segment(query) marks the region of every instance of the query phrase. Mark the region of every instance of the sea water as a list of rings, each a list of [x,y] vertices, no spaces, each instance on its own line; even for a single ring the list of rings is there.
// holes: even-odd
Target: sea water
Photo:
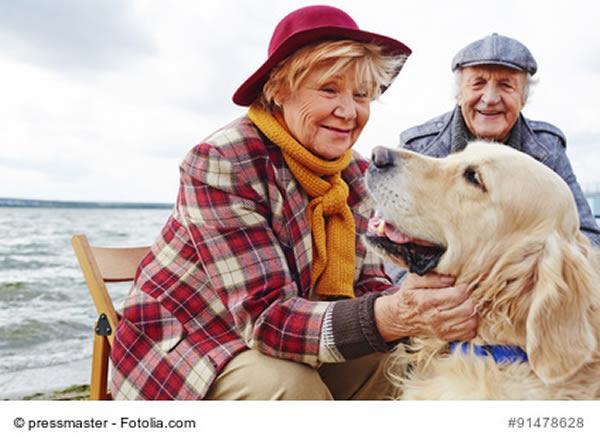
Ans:
[[[71,236],[77,233],[85,233],[92,244],[100,246],[137,246],[150,244],[157,236],[170,213],[169,209],[72,209],[50,208],[0,208],[0,399],[21,397],[28,394],[50,391],[76,384],[89,383],[93,334],[93,328],[97,315],[70,244]],[[111,285],[110,292],[118,309],[130,288],[130,283]]]
[[[38,392],[44,392],[77,384],[89,383],[94,322],[97,316],[70,243],[72,235],[85,232],[92,244],[100,246],[134,246],[149,245],[157,236],[170,213],[169,209],[73,209],[51,208],[0,208],[0,399],[15,398]],[[120,306],[131,283],[121,283],[110,287],[116,307]]]

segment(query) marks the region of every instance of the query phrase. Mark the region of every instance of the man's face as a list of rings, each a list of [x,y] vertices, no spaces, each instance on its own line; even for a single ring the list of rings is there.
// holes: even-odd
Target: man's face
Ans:
[[[458,103],[461,107],[463,117],[468,128],[472,135],[482,139],[487,139],[501,142],[506,140],[510,131],[516,122],[521,111],[525,104],[524,89],[526,82],[526,73],[512,69],[493,65],[482,65],[473,67],[466,67],[462,69],[462,77],[458,99]]]

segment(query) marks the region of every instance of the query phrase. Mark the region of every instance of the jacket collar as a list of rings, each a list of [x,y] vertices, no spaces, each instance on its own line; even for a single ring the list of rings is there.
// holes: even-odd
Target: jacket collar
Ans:
[[[452,133],[450,151],[452,153],[463,150],[469,142],[475,140],[475,138],[468,129],[464,120],[460,106],[457,105],[452,114],[451,124],[450,126]],[[518,150],[522,150],[522,136],[524,119],[521,114],[510,132],[508,138],[503,143]]]
[[[444,116],[443,127],[437,136],[422,153],[439,156],[442,152],[451,153],[458,152],[465,148],[469,141],[473,140],[473,137],[467,129],[459,106],[457,105],[454,110]],[[543,162],[552,155],[551,151],[541,142],[527,119],[521,113],[518,119],[510,134],[506,144],[535,158],[539,161]]]
[[[530,125],[528,120],[521,115],[520,119],[522,123],[521,140],[521,150],[535,158],[539,161],[543,162],[552,155],[551,151],[542,143]]]

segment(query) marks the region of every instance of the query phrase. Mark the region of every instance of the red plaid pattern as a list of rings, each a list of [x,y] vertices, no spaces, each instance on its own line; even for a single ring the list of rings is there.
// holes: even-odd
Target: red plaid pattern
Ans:
[[[116,399],[202,399],[220,370],[238,353],[251,347],[271,356],[302,362],[314,366],[320,364],[319,345],[324,314],[330,303],[313,299],[310,286],[311,276],[312,242],[306,212],[308,199],[286,166],[279,148],[266,139],[247,118],[240,118],[191,150],[181,164],[181,183],[176,207],[150,251],[141,262],[135,282],[125,303],[122,320],[117,328],[111,357],[113,365],[112,392]],[[390,284],[378,261],[366,250],[359,236],[365,232],[371,203],[366,194],[362,178],[368,162],[356,156],[343,175],[351,190],[349,201],[356,223],[356,296],[388,289]]]

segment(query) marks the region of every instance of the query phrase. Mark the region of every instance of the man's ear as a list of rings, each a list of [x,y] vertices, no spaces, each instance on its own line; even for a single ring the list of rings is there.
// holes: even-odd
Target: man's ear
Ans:
[[[522,77],[521,79],[522,83],[521,104],[521,110],[524,108],[528,100],[529,96],[531,92],[531,87],[534,81],[529,78],[527,73],[521,73]]]
[[[458,105],[462,107],[462,102],[463,98],[462,95],[462,91],[463,75],[462,68],[459,68],[455,73],[455,99]]]
[[[455,97],[457,104],[462,107],[463,103],[463,99],[460,86],[457,86],[457,91]]]

